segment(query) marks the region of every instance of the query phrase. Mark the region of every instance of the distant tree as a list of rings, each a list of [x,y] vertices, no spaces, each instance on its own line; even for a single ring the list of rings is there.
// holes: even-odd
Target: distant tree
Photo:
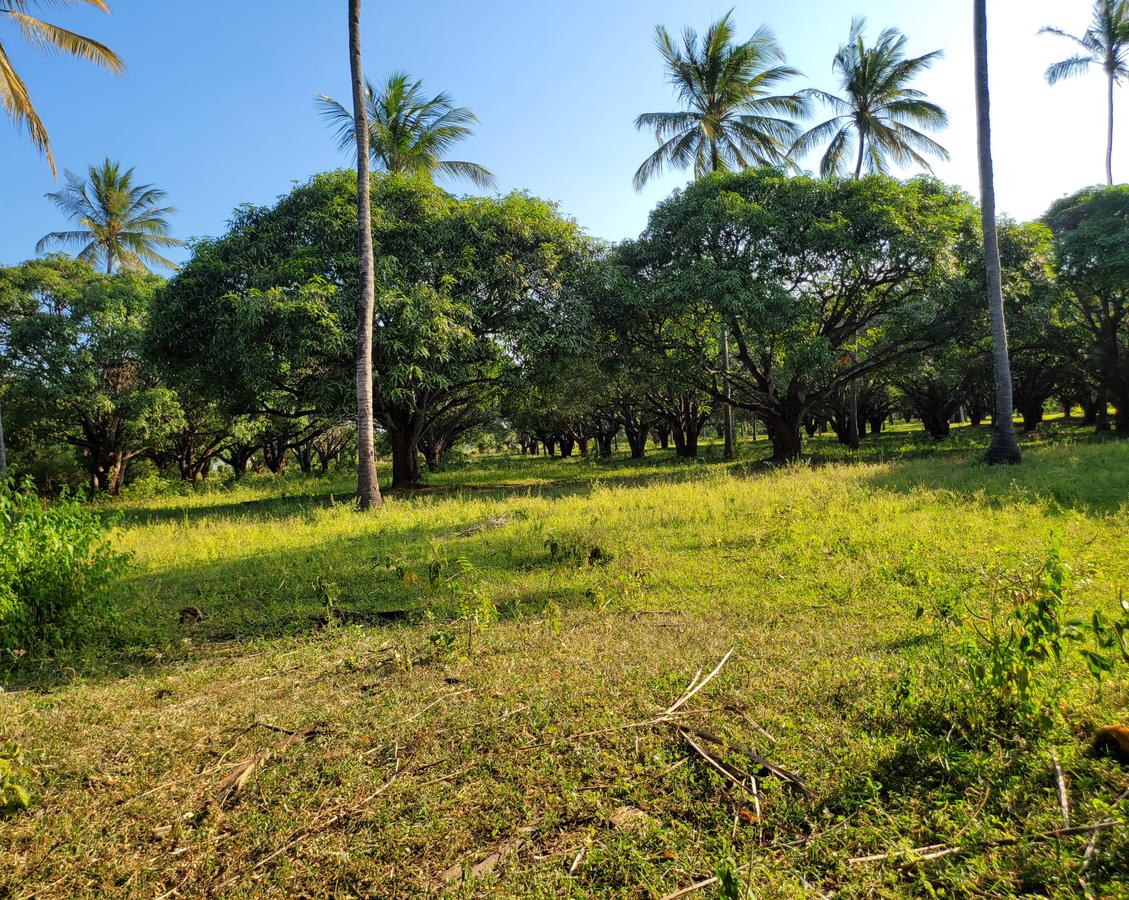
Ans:
[[[378,265],[372,350],[374,419],[387,432],[392,451],[394,487],[407,489],[420,481],[419,439],[437,412],[477,403],[498,379],[500,366],[514,366],[539,353],[554,322],[567,317],[572,274],[586,263],[588,245],[577,227],[550,204],[522,195],[456,200],[426,180],[381,174],[373,182],[373,237]],[[216,391],[240,413],[336,422],[357,396],[346,373],[354,371],[350,335],[356,333],[358,281],[356,177],[344,171],[319,175],[269,207],[238,210],[227,235],[194,245],[192,258],[162,292],[152,323],[154,353],[167,358],[167,365],[205,390]]]
[[[1114,87],[1129,76],[1129,0],[1095,0],[1090,26],[1082,36],[1076,36],[1057,28],[1046,26],[1039,32],[1060,36],[1078,45],[1082,52],[1049,66],[1046,72],[1047,81],[1052,85],[1063,79],[1081,74],[1094,65],[1100,65],[1107,79],[1108,134],[1107,139],[1106,166],[1107,184],[1113,185],[1112,161],[1114,132]]]
[[[772,94],[780,83],[801,73],[785,64],[785,54],[770,30],[761,26],[749,40],[736,44],[732,11],[710,26],[702,40],[692,28],[684,29],[680,48],[664,26],[656,26],[656,44],[684,110],[641,114],[634,122],[638,130],[653,130],[660,147],[638,168],[633,181],[638,189],[669,165],[679,168],[692,167],[696,177],[712,172],[780,162],[799,131],[795,119],[806,114],[806,99],[799,94]]]
[[[641,114],[635,121],[636,129],[653,129],[660,147],[638,168],[633,181],[637,190],[669,164],[679,168],[693,167],[695,177],[715,172],[781,163],[800,130],[795,120],[808,114],[808,104],[804,93],[783,95],[770,93],[782,82],[802,73],[787,65],[784,52],[771,31],[762,25],[747,42],[736,44],[732,11],[710,26],[702,40],[692,28],[683,29],[681,49],[664,26],[656,26],[656,45],[666,64],[669,80],[675,87],[685,109],[675,112]],[[728,334],[722,334],[718,348],[721,366],[720,391],[726,459],[735,455],[732,409],[730,397]],[[678,445],[696,449],[696,433],[693,444]],[[686,422],[700,418],[696,411]]]
[[[1116,424],[1118,432],[1129,432],[1129,265],[1129,185],[1102,188],[1088,188],[1054,203],[1044,218],[1055,235],[1056,264],[1059,283],[1068,291],[1066,303],[1073,326],[1087,335],[1087,345],[1079,361],[1099,388],[1097,424],[1103,428],[1107,398],[1112,398],[1117,411]]]
[[[117,74],[124,70],[124,64],[114,52],[99,42],[67,30],[31,15],[28,11],[40,7],[76,5],[83,2],[109,14],[109,8],[104,0],[0,0],[0,20],[6,19],[14,23],[30,43],[48,52],[57,51],[92,62]],[[34,146],[45,155],[54,175],[56,169],[47,131],[33,104],[28,89],[14,68],[2,41],[0,41],[0,104],[19,128],[26,130]]]
[[[812,89],[806,93],[829,106],[837,115],[802,134],[791,147],[790,156],[802,156],[818,146],[827,145],[819,166],[823,177],[847,172],[853,144],[855,156],[854,175],[857,179],[864,172],[887,173],[891,160],[898,165],[915,165],[932,172],[927,156],[948,160],[948,151],[923,132],[940,130],[948,124],[947,114],[942,108],[926,99],[923,92],[910,86],[912,81],[944,54],[939,50],[912,59],[906,55],[907,36],[892,28],[883,30],[874,45],[866,46],[864,18],[856,18],[852,23],[849,40],[837,51],[832,68],[839,77],[842,93],[838,95]]]
[[[123,486],[129,461],[162,444],[181,424],[184,416],[174,393],[164,386],[142,353],[146,320],[160,279],[133,273],[102,275],[82,262],[55,257],[0,270],[0,306],[12,308],[11,296],[24,304],[24,313],[12,324],[5,364],[14,394],[25,407],[30,429],[78,448],[94,489],[115,493]]]
[[[412,81],[405,72],[395,72],[378,88],[366,79],[363,88],[363,103],[368,121],[369,151],[374,168],[388,173],[467,180],[480,188],[489,189],[495,186],[495,176],[486,168],[476,163],[445,159],[451,148],[473,135],[472,126],[478,123],[477,117],[467,107],[455,107],[446,92],[427,97],[421,80]],[[318,95],[316,101],[326,119],[336,129],[342,151],[356,152],[356,125],[353,113],[337,101],[325,95]]]
[[[182,242],[168,235],[169,227],[167,216],[175,211],[174,207],[159,206],[167,194],[151,185],[133,183],[134,168],[122,171],[120,164],[107,158],[100,166],[89,168],[86,182],[68,170],[66,174],[67,185],[63,190],[46,194],[77,227],[73,231],[54,232],[42,237],[35,250],[38,254],[52,247],[83,245],[76,258],[95,266],[104,266],[106,273],[113,273],[116,268],[142,273],[151,272],[150,265],[175,270],[176,264],[159,254],[156,249],[180,246]]]
[[[764,420],[771,435],[775,459],[793,458],[801,452],[801,427],[811,411],[837,391],[903,357],[931,349],[951,335],[957,297],[950,288],[955,238],[970,227],[973,209],[967,197],[930,179],[918,179],[906,184],[878,175],[859,180],[818,180],[763,170],[710,176],[661,204],[652,215],[635,269],[646,282],[654,315],[685,322],[722,321],[735,340],[734,403]],[[667,333],[697,358],[699,371],[709,372],[716,364],[710,332],[684,329]],[[861,335],[858,353],[851,353],[855,334]]]
[[[994,173],[992,154],[986,4],[986,0],[974,0],[974,46],[980,202],[986,295],[990,319],[994,381],[995,413],[993,417],[992,441],[987,453],[988,463],[1020,463],[1021,455],[1013,424],[1013,386],[1011,374],[1005,309],[1002,288],[1001,263],[997,231]]]

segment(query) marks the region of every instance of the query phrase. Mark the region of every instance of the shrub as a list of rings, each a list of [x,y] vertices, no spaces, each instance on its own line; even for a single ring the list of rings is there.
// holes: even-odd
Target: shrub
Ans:
[[[39,498],[30,484],[18,489],[6,484],[0,486],[0,649],[10,661],[33,649],[51,652],[85,642],[111,619],[107,599],[107,587],[121,572],[128,557],[113,550],[106,535],[113,524],[66,495],[49,504]]]
[[[1010,573],[998,570],[987,577],[988,603],[984,607],[939,605],[935,617],[956,635],[956,646],[948,648],[943,633],[938,651],[942,654],[924,698],[913,672],[906,671],[898,688],[899,704],[916,701],[920,712],[941,713],[941,719],[968,735],[1004,732],[1036,737],[1057,724],[1066,683],[1066,664],[1074,653],[1083,660],[1090,676],[1098,681],[1122,662],[1129,663],[1129,603],[1121,599],[1122,619],[1111,621],[1097,609],[1088,620],[1066,618],[1067,598],[1074,576],[1055,539],[1041,563]],[[926,611],[918,607],[918,618]]]
[[[23,748],[11,741],[0,743],[0,818],[28,808],[31,801],[29,785],[31,772],[23,763]]]

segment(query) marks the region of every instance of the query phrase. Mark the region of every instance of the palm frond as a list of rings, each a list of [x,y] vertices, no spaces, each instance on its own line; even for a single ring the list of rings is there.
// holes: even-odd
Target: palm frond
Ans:
[[[1094,61],[1093,57],[1089,56],[1076,55],[1048,66],[1045,75],[1047,82],[1053,85],[1066,78],[1077,76],[1086,72]]]
[[[102,43],[70,31],[19,11],[10,11],[6,14],[15,22],[26,40],[43,50],[61,52],[93,63],[108,69],[116,74],[121,74],[124,70],[124,64],[118,55]]]
[[[469,162],[459,161],[442,161],[436,166],[436,171],[453,178],[467,180],[484,189],[493,189],[496,184],[496,179],[493,173],[481,165]]]
[[[34,147],[46,157],[54,177],[57,172],[46,129],[33,104],[26,86],[12,65],[1,43],[0,46],[0,104],[16,125],[26,131]]]

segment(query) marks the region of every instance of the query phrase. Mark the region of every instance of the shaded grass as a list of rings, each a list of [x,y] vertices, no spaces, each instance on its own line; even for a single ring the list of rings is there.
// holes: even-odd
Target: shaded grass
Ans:
[[[1129,576],[1129,443],[1037,439],[1019,469],[990,469],[975,462],[976,434],[962,428],[943,455],[919,457],[921,438],[895,433],[874,441],[861,461],[828,443],[823,461],[763,473],[745,464],[681,463],[664,454],[643,462],[495,458],[473,461],[433,480],[445,490],[391,498],[379,516],[361,517],[346,506],[347,482],[317,479],[248,484],[185,498],[129,501],[118,543],[135,555],[134,572],[119,590],[136,652],[44,690],[9,688],[0,705],[0,731],[28,746],[41,772],[33,811],[0,824],[0,894],[40,890],[46,895],[343,895],[658,896],[708,875],[727,857],[747,866],[757,896],[856,895],[1075,893],[1085,839],[982,849],[921,864],[848,865],[847,858],[897,848],[1054,829],[1060,817],[1046,748],[1002,739],[971,746],[898,717],[895,694],[906,667],[935,665],[936,625],[913,617],[918,604],[984,595],[986,571],[1041,558],[1050,532],[1059,533],[1067,559],[1091,575],[1071,595],[1075,609],[1111,608]],[[692,756],[668,727],[628,728],[670,705],[697,668],[709,669],[732,646],[734,659],[692,706],[703,726],[798,773],[819,799],[807,802],[773,779],[760,779],[762,815]],[[1123,681],[1096,690],[1072,669],[1065,726],[1055,736],[1079,822],[1097,818],[1092,801],[1117,795],[1128,781],[1114,764],[1084,754],[1093,725],[1125,718],[1128,700]],[[471,651],[450,590],[429,586],[431,566],[468,560],[503,619],[477,634]],[[329,731],[274,758],[221,810],[210,799],[230,764],[280,739],[255,721],[293,730],[325,721]],[[315,627],[329,593],[348,611],[417,610],[423,621],[386,627]],[[1125,835],[1108,834],[1087,878],[1098,896],[1124,894]],[[443,878],[497,854],[498,864],[475,883]],[[205,622],[182,628],[175,613],[190,602],[205,611]],[[504,523],[465,538],[454,533],[503,515]],[[430,639],[437,631],[454,636],[451,653]],[[553,543],[583,551],[553,559]]]

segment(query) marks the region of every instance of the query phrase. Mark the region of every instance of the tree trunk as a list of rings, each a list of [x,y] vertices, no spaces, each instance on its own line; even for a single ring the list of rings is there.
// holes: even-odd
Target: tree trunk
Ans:
[[[772,459],[778,463],[795,459],[802,453],[802,439],[799,424],[787,422],[783,418],[777,417],[766,421],[771,438],[773,449]]]
[[[392,453],[393,474],[391,487],[395,490],[405,490],[417,487],[421,480],[421,472],[419,463],[417,442],[412,437],[410,428],[392,428],[387,431]]]
[[[1106,163],[1107,184],[1111,187],[1114,183],[1113,178],[1112,165],[1114,136],[1114,100],[1115,78],[1111,73],[1108,78],[1108,129]]]
[[[301,471],[305,474],[311,474],[313,469],[313,452],[310,442],[307,442],[294,448],[294,453],[299,465]]]
[[[669,449],[671,430],[668,426],[661,426],[656,429],[657,439],[661,449],[665,450]]]
[[[865,136],[861,130],[859,132],[857,160],[854,176],[857,181],[861,176],[864,161],[865,141]]]
[[[613,442],[616,432],[598,432],[596,436],[599,456],[603,458],[611,458],[613,451]]]
[[[722,388],[723,410],[723,455],[725,460],[731,460],[735,458],[735,448],[733,410],[731,401],[729,335],[728,328],[723,325],[721,338]]]
[[[361,0],[348,0],[350,68],[351,73],[357,164],[358,241],[360,290],[357,307],[358,317],[356,348],[356,383],[358,438],[358,466],[357,505],[363,511],[380,507],[382,503],[375,463],[373,408],[373,373],[372,354],[375,299],[374,270],[374,254],[371,227],[371,202],[369,164],[369,137],[361,53]]]
[[[571,457],[575,448],[575,441],[571,438],[562,438],[559,444],[561,457],[567,458]]]
[[[1023,429],[1025,433],[1030,433],[1035,431],[1043,420],[1044,414],[1043,402],[1031,400],[1021,405],[1021,411],[1023,422]]]
[[[986,0],[973,0],[978,148],[984,252],[986,268],[987,296],[991,319],[992,352],[995,386],[995,412],[991,445],[987,453],[987,460],[990,464],[1019,463],[1021,458],[1013,423],[1012,384],[1009,359],[1006,322],[1002,294],[1002,278],[996,224],[996,209],[991,141],[990,97],[989,89]]]

